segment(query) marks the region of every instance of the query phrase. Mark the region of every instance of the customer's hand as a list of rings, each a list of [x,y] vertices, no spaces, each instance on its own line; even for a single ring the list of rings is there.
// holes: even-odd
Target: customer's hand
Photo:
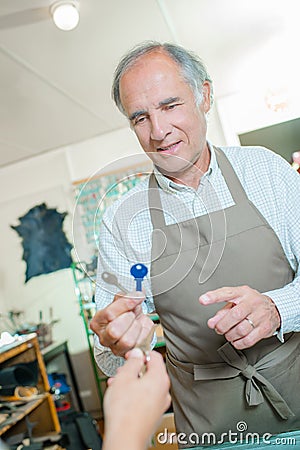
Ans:
[[[90,323],[90,328],[97,334],[102,345],[110,348],[115,355],[119,356],[123,356],[139,342],[146,337],[153,324],[150,318],[143,314],[141,305],[145,297],[143,293],[138,291],[127,294],[118,293],[114,298],[114,301],[105,308],[96,313]]]
[[[212,291],[200,296],[199,300],[202,305],[207,305],[215,303],[226,302],[227,304],[216,313],[215,316],[208,320],[208,326],[213,329],[219,334],[223,334],[228,341],[237,349],[243,349],[251,347],[262,339],[272,336],[276,330],[280,327],[281,322],[279,313],[272,299],[247,286],[240,286],[238,287],[225,287]]]
[[[117,449],[130,450],[140,450],[146,448],[148,440],[155,430],[162,415],[169,406],[171,400],[169,392],[170,383],[162,357],[158,352],[154,351],[150,352],[150,361],[147,362],[147,370],[143,376],[139,378],[139,374],[144,363],[144,356],[140,349],[134,349],[126,355],[128,358],[125,364],[118,371],[116,377],[109,380],[104,399],[105,435],[103,450],[113,450]]]

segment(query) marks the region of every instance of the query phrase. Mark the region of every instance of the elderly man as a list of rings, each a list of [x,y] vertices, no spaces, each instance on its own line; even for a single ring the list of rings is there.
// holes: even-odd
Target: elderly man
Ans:
[[[300,424],[300,334],[300,286],[298,269],[300,252],[298,195],[300,191],[300,177],[280,156],[260,147],[232,147],[216,148],[207,141],[207,117],[212,101],[212,83],[204,66],[197,56],[176,45],[147,42],[135,48],[123,58],[116,70],[113,86],[113,97],[118,107],[127,117],[143,149],[154,163],[153,173],[107,210],[102,222],[100,236],[100,252],[96,298],[98,310],[90,325],[99,338],[95,350],[95,356],[104,373],[112,375],[128,350],[131,350],[153,325],[145,313],[156,310],[163,325],[167,352],[167,367],[171,380],[171,391],[177,432],[185,433],[179,447],[194,447],[196,434],[200,440],[204,433],[211,433],[226,441],[230,432],[240,432],[236,425],[243,420],[248,431],[263,434],[297,429]],[[145,297],[133,292],[127,295],[108,292],[101,280],[101,272],[108,270],[125,278],[131,265],[138,261],[147,264],[151,273],[145,284]]]

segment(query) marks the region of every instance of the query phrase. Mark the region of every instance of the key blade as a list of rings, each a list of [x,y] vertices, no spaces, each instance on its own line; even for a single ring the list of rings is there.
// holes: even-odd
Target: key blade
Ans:
[[[155,328],[154,323],[152,327],[145,338],[138,344],[135,346],[138,348],[143,352],[146,357],[148,356],[148,354],[151,350],[151,345],[153,337],[155,330]]]

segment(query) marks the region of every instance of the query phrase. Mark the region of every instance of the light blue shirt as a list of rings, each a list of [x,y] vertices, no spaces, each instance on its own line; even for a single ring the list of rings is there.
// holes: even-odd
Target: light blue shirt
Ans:
[[[300,281],[299,270],[300,248],[300,176],[283,158],[271,151],[260,147],[220,147],[228,158],[240,181],[248,197],[265,218],[277,235],[287,258],[296,275],[293,281],[282,288],[264,293],[272,298],[278,309],[281,317],[281,328],[278,336],[281,341],[285,332],[300,331]],[[104,270],[117,275],[119,282],[129,291],[135,290],[135,283],[130,274],[130,267],[139,261],[151,267],[151,239],[152,227],[148,203],[148,178],[132,189],[113,204],[104,214],[99,235],[99,256],[97,282],[95,301],[98,309],[102,309],[111,303],[116,292],[120,290],[103,282],[100,276]],[[161,198],[166,224],[175,223],[232,206],[234,202],[218,166],[214,150],[210,144],[211,156],[209,168],[202,177],[197,190],[190,187],[175,183],[155,170],[156,177],[161,188]],[[100,368],[108,376],[114,375],[116,368],[123,363],[123,358],[114,356],[109,349],[101,346],[97,337],[95,343],[95,357]],[[154,311],[154,306],[149,277],[142,283],[147,296],[143,306],[144,313]]]

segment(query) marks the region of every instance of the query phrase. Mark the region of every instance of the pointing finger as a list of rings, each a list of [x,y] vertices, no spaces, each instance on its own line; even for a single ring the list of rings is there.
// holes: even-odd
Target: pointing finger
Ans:
[[[243,287],[222,287],[222,288],[214,290],[215,291],[209,291],[199,297],[199,302],[204,305],[215,304],[213,303],[229,302],[238,303],[240,298],[244,293],[244,291]]]

